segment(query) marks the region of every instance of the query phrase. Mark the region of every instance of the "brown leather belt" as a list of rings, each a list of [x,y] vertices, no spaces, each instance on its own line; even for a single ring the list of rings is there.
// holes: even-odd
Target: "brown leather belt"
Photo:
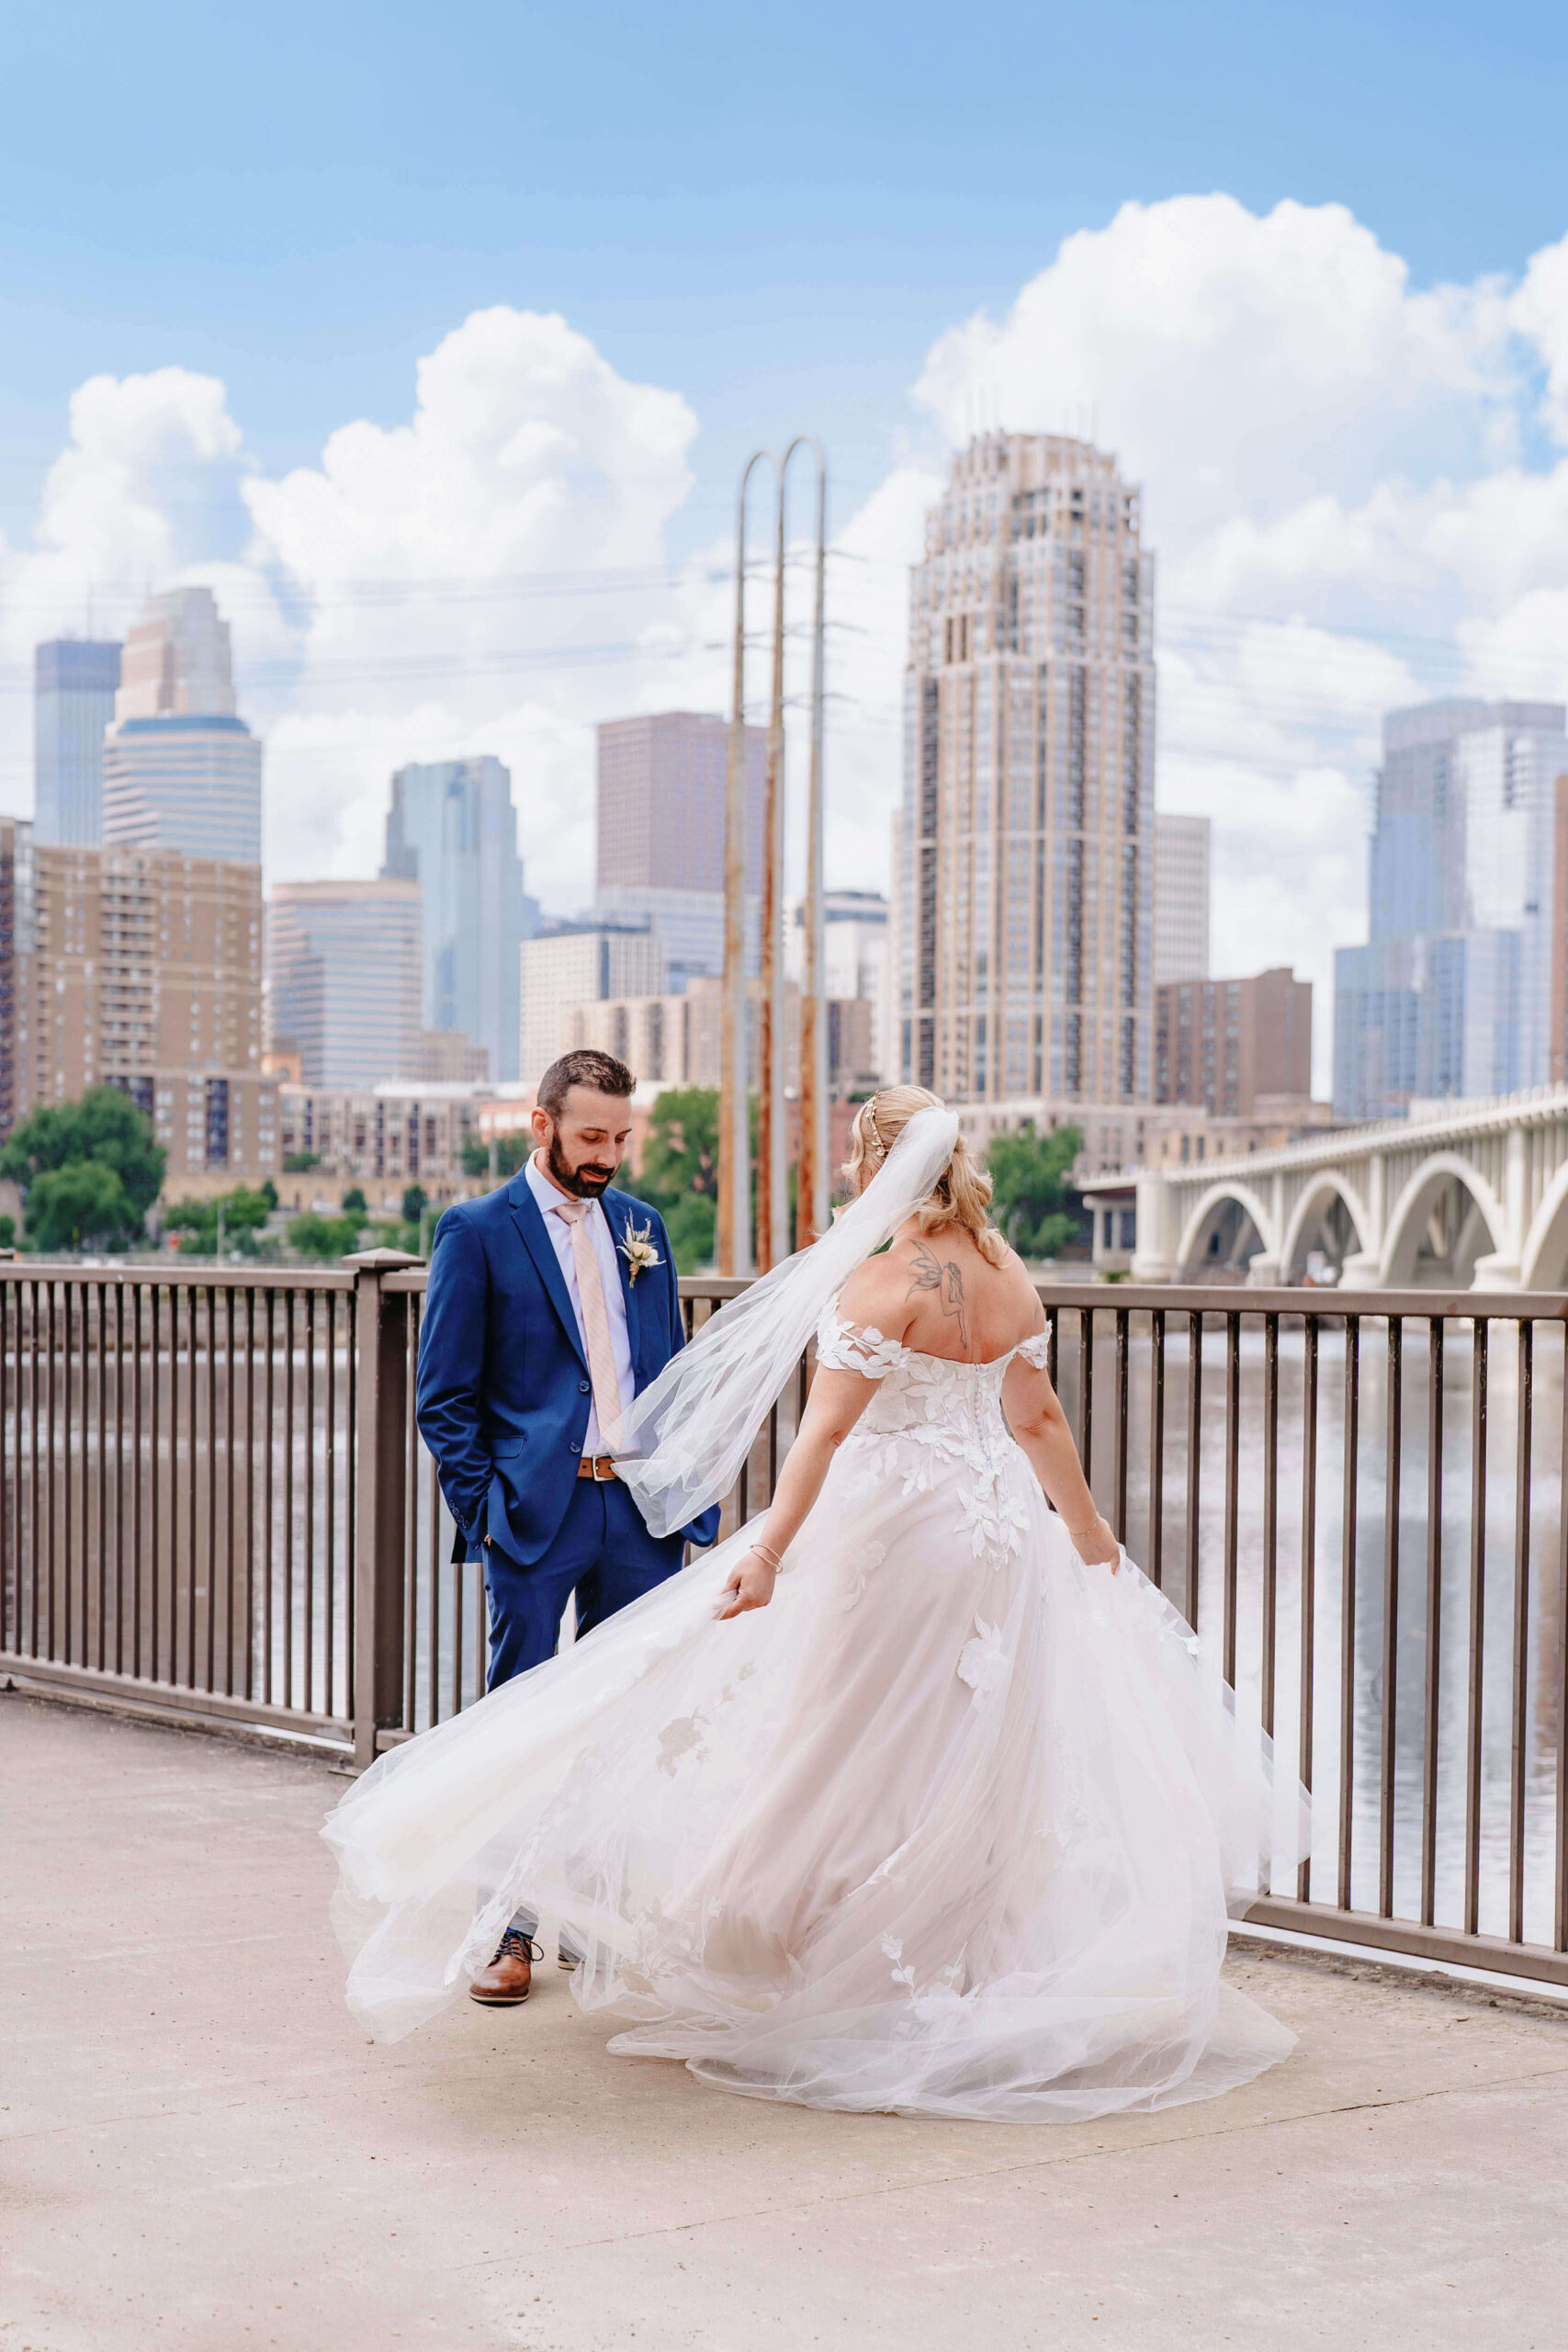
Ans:
[[[579,1478],[591,1478],[599,1483],[613,1481],[617,1476],[614,1457],[606,1454],[585,1456],[580,1461],[577,1473]]]

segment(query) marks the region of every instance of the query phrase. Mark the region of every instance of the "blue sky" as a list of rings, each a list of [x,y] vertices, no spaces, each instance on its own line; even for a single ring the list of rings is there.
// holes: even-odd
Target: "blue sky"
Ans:
[[[698,485],[682,528],[704,533],[722,513],[742,446],[806,418],[830,438],[847,501],[872,487],[911,423],[906,394],[931,337],[977,307],[1004,305],[1073,229],[1103,226],[1123,200],[1224,188],[1258,211],[1284,197],[1343,202],[1427,283],[1510,269],[1565,227],[1562,134],[1568,11],[1434,5],[988,6],[905,5],[412,7],[401,0],[275,0],[261,9],[11,0],[0,123],[0,528],[24,534],[73,387],[86,376],[176,364],[223,377],[250,447],[270,468],[310,459],[334,419],[405,413],[413,360],[471,308],[499,301],[565,312],[622,373],[680,388],[699,413]]]

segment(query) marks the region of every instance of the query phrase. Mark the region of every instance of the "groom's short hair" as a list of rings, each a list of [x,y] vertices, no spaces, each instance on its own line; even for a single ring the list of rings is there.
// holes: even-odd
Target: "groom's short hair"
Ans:
[[[540,1080],[536,1097],[538,1106],[558,1121],[565,1108],[568,1095],[572,1085],[581,1085],[612,1097],[630,1098],[637,1082],[628,1067],[615,1057],[598,1049],[585,1048],[570,1052],[550,1064]]]

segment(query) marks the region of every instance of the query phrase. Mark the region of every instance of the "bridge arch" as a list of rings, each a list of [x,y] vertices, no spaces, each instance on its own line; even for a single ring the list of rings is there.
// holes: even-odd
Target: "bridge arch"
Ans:
[[[1542,1198],[1529,1229],[1522,1255],[1520,1273],[1521,1288],[1568,1290],[1568,1162],[1559,1170]]]
[[[1468,1285],[1479,1257],[1504,1250],[1507,1225],[1503,1208],[1488,1182],[1471,1163],[1455,1152],[1437,1151],[1422,1161],[1403,1189],[1389,1213],[1382,1254],[1382,1281],[1390,1288],[1408,1288],[1420,1279],[1419,1260],[1435,1225],[1447,1226],[1448,1255],[1439,1259],[1455,1288]],[[1455,1200],[1454,1187],[1463,1200]]]
[[[1339,1170],[1323,1170],[1304,1188],[1288,1221],[1280,1254],[1280,1280],[1289,1284],[1304,1266],[1304,1261],[1318,1235],[1326,1225],[1336,1204],[1340,1205],[1353,1230],[1353,1248],[1364,1251],[1371,1227],[1362,1197]]]
[[[1178,1274],[1210,1262],[1242,1267],[1257,1253],[1273,1254],[1272,1217],[1258,1193],[1244,1182],[1221,1180],[1203,1193],[1185,1221],[1176,1255]],[[1240,1255],[1250,1233],[1256,1237],[1252,1247]]]

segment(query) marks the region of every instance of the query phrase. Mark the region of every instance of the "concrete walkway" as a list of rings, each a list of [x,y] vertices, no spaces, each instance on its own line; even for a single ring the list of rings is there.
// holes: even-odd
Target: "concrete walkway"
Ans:
[[[1303,2036],[1292,2061],[1225,2101],[1082,2128],[945,2125],[779,2109],[708,2091],[671,2064],[611,2059],[552,1969],[526,2009],[497,2016],[467,2003],[395,2049],[371,2047],[344,2009],[318,1822],[344,1784],[317,1764],[12,1696],[0,1696],[5,1915],[1,2352],[145,2352],[151,2346],[345,2352],[391,2346],[568,2352],[760,2352],[818,2346],[927,2352],[1246,2346],[1252,2352],[1557,2352],[1568,2285],[1568,2016],[1479,1994],[1285,1957],[1240,1957],[1233,1974]]]

